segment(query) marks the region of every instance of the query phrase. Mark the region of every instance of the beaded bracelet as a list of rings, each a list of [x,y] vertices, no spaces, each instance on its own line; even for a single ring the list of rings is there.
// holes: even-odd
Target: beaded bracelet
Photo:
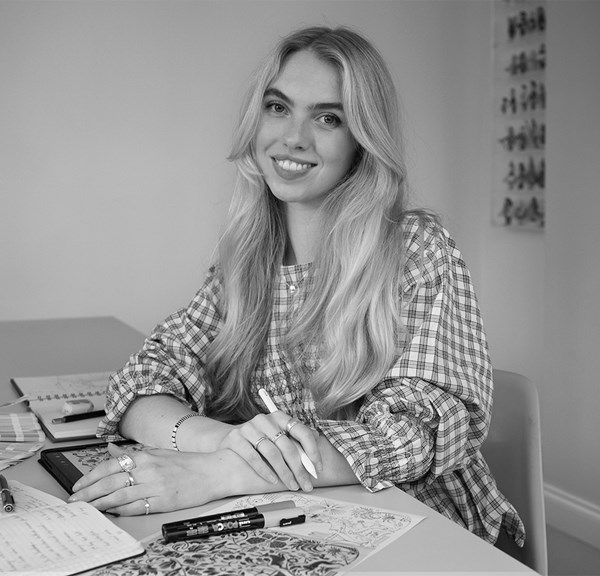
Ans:
[[[177,445],[176,438],[177,432],[181,424],[186,420],[192,417],[200,416],[200,414],[193,412],[187,414],[180,418],[174,426],[172,432],[171,437],[171,441],[172,445],[175,450],[180,451]]]

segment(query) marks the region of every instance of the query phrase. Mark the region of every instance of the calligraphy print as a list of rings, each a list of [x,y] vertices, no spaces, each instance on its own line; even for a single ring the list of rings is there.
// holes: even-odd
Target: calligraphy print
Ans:
[[[144,575],[193,576],[331,576],[340,569],[349,565],[358,558],[359,553],[354,547],[300,538],[284,532],[264,530],[249,531],[170,543],[164,543],[163,538],[157,538],[146,545],[146,555],[119,562],[91,572],[92,576],[140,576]]]
[[[546,124],[545,113],[547,100],[545,74],[547,61],[546,44],[547,18],[545,0],[501,0],[494,3],[494,115],[493,152],[494,160],[492,218],[494,223],[513,229],[543,230],[545,222],[545,197],[546,163],[545,158]]]

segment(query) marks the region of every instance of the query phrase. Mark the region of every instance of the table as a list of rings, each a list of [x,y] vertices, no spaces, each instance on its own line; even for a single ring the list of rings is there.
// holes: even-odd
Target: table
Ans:
[[[431,574],[486,574],[518,576],[537,573],[400,490],[393,488],[373,494],[358,486],[315,489],[316,495],[425,516],[424,520],[392,544],[348,572],[354,575]],[[0,403],[16,398],[17,394],[10,383],[11,376],[38,376],[116,370],[126,362],[130,354],[138,350],[144,342],[145,336],[113,317],[17,321],[0,322]],[[186,510],[145,516],[112,518],[114,522],[139,540],[159,531],[163,523],[204,514],[224,502],[221,501]],[[36,456],[3,471],[6,478],[17,480],[66,500],[68,495],[39,464]],[[19,404],[9,410],[16,411],[26,410],[25,406]],[[46,447],[57,446],[48,440]],[[66,447],[69,442],[60,442]]]

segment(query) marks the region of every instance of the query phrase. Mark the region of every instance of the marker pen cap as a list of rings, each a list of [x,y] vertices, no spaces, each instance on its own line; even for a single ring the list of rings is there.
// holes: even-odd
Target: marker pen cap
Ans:
[[[282,527],[302,523],[306,520],[305,511],[301,508],[289,508],[284,510],[277,510],[267,511],[263,513],[264,521],[264,528],[275,527]]]

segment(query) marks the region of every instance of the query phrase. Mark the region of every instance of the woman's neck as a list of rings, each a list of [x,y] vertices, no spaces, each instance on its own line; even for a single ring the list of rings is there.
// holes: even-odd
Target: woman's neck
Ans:
[[[285,265],[303,264],[313,262],[317,240],[320,236],[320,220],[317,213],[312,210],[307,210],[300,206],[290,206],[288,203],[285,210],[288,239],[284,260]]]

